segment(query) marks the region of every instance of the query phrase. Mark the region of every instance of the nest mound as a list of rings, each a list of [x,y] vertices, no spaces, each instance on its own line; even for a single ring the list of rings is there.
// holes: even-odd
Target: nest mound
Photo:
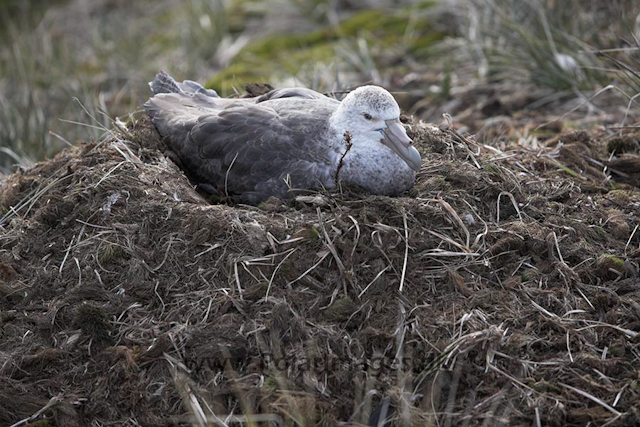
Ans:
[[[416,145],[426,159],[413,189],[402,198],[372,196],[346,186],[337,194],[316,193],[286,201],[270,200],[257,207],[211,204],[163,154],[163,143],[147,118],[141,118],[128,132],[113,134],[106,142],[81,145],[8,178],[0,192],[3,215],[0,247],[0,424],[35,421],[64,426],[118,423],[144,425],[268,422],[275,424],[353,424],[386,425],[484,423],[566,425],[639,423],[640,381],[638,377],[640,312],[638,208],[640,201],[637,141],[610,141],[598,134],[572,133],[536,152],[514,147],[504,151],[474,142],[455,132],[420,123],[412,129]],[[624,156],[610,160],[607,144],[631,147]],[[599,164],[611,167],[619,183],[607,182]]]

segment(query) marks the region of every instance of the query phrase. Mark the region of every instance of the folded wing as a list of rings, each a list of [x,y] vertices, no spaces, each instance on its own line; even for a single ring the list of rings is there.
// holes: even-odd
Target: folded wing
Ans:
[[[292,96],[286,92],[273,91],[274,96],[240,100],[210,98],[199,95],[185,97],[179,94],[164,94],[153,97],[146,105],[148,111],[161,134],[169,138],[169,145],[178,156],[189,173],[200,183],[213,187],[221,194],[232,196],[244,203],[256,204],[271,196],[282,198],[292,195],[296,189],[314,189],[331,182],[332,147],[321,142],[327,131],[327,115],[331,109],[304,104],[315,98],[306,92],[293,97],[302,99],[285,101]]]

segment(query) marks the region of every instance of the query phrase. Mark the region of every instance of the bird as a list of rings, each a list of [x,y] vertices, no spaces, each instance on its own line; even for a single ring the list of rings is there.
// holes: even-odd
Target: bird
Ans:
[[[240,203],[257,205],[271,197],[287,199],[306,191],[337,188],[340,181],[354,184],[373,194],[393,196],[403,193],[414,185],[416,173],[421,168],[421,157],[400,120],[400,109],[394,97],[382,87],[370,85],[362,86],[350,92],[340,101],[307,88],[292,88],[274,89],[263,95],[250,98],[222,98],[213,90],[188,79],[180,83],[162,70],[149,85],[154,94],[144,105],[147,113],[172,152],[195,183],[206,192],[215,196],[226,197]]]

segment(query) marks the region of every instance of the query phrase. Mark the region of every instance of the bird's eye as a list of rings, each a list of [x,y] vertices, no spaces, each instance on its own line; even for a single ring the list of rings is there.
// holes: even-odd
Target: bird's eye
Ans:
[[[368,120],[371,120],[372,118],[372,116],[370,114],[366,113],[364,113],[364,118]]]

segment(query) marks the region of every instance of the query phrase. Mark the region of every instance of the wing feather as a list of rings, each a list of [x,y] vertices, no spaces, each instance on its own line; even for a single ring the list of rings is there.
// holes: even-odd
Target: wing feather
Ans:
[[[209,184],[219,189],[222,194],[234,195],[242,202],[256,204],[271,196],[283,198],[291,195],[285,179],[289,176],[293,188],[310,189],[325,185],[330,181],[331,147],[322,143],[322,136],[327,130],[326,111],[277,108],[286,105],[274,100],[270,102],[256,103],[235,103],[213,113],[199,116],[185,138],[170,141],[172,147],[191,174],[201,183]]]

